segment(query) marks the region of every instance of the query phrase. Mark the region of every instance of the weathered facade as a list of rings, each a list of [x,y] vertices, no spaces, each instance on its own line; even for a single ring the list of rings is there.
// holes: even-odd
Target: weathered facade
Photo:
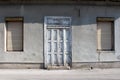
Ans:
[[[100,0],[95,1],[91,0],[87,1],[77,0],[55,1],[51,0],[52,1],[42,1],[38,0],[34,1],[30,0],[11,0],[3,1],[1,0],[0,3],[0,38],[0,68],[50,68],[48,67],[67,68],[71,67],[74,68],[92,68],[96,67],[99,68],[103,68],[120,67],[120,4],[119,0],[110,0],[98,1]],[[14,26],[18,27],[20,28],[14,28],[16,27]],[[101,31],[98,30],[100,29]]]

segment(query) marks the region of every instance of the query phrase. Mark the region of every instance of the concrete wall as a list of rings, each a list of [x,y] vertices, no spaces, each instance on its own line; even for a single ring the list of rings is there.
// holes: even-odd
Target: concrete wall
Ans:
[[[76,7],[80,9],[80,17],[78,18],[74,18],[77,19],[72,22],[74,22],[73,25],[73,62],[92,62],[103,61],[101,62],[108,61],[119,61],[120,49],[119,50],[120,46],[120,42],[119,44],[120,38],[120,34],[119,30],[120,30],[119,24],[120,25],[119,21],[120,17],[119,12],[120,14],[119,7],[105,6],[101,7],[103,6],[78,6],[80,7]],[[97,29],[96,18],[98,17],[114,17],[115,19],[114,23],[115,31],[115,51],[105,52],[98,53],[96,49],[97,49],[97,36],[96,38]]]
[[[120,14],[120,7],[114,6],[88,6],[70,5],[0,5],[0,62],[5,63],[3,62],[14,63],[44,63],[44,43],[43,36],[44,30],[43,28],[44,16],[67,16],[72,17],[72,62],[89,62],[108,61],[119,61],[120,59]],[[4,18],[7,17],[16,17],[14,16],[19,16],[24,17],[24,51],[22,52],[6,52],[5,49],[6,45],[5,47],[5,22]],[[99,54],[98,53],[96,50],[97,48],[97,37],[96,32],[97,34],[96,18],[99,17],[114,17],[115,19],[115,26],[114,24],[115,30],[115,51],[109,52],[103,52]]]

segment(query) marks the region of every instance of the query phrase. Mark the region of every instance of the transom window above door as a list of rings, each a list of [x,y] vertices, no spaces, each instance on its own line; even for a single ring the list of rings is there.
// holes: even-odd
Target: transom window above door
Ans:
[[[47,26],[48,27],[55,27],[59,28],[70,27],[71,25],[71,18],[69,17],[57,17],[53,16],[55,17],[50,16],[49,15],[47,19],[45,19]]]

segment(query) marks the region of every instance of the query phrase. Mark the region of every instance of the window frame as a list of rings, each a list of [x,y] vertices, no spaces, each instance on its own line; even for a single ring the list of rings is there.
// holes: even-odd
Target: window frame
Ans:
[[[5,23],[5,51],[8,52],[23,52],[24,50],[24,18],[22,17],[5,17],[5,21],[4,19]],[[21,43],[22,47],[22,50],[8,50],[7,45],[8,45],[7,41],[8,37],[7,39],[8,35],[7,37],[8,34],[7,33],[8,29],[7,31],[8,27],[7,29],[8,25],[8,22],[22,22],[22,45]]]
[[[113,17],[98,17],[96,18],[96,22],[97,22],[97,30],[98,30],[98,22],[111,22],[111,32],[112,32],[111,37],[113,37],[111,38],[111,46],[112,48],[111,49],[98,49],[98,37],[97,37],[97,51],[99,51],[99,52],[109,52],[110,51],[111,52],[111,51],[115,51],[115,27],[114,27],[114,18]],[[98,31],[97,32],[98,32]],[[98,35],[97,36],[98,36]]]

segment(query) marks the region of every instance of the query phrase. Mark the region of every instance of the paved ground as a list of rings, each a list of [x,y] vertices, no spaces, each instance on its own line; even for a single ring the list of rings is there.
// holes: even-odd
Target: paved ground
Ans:
[[[74,70],[41,70],[31,69],[23,70],[25,69],[19,70],[21,69],[17,70],[13,69],[12,70],[6,69],[1,69],[0,72],[0,80],[120,80],[120,69],[99,69],[87,70],[83,69],[85,70],[81,69],[83,70],[78,69]]]

